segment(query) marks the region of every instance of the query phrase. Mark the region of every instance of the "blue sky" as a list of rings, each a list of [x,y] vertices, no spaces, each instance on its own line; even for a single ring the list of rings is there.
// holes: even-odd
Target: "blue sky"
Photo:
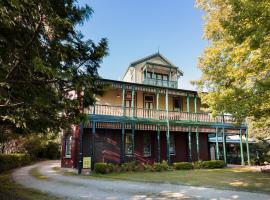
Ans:
[[[190,83],[191,80],[195,80],[199,78],[201,73],[197,66],[198,59],[207,43],[208,42],[202,39],[203,31],[202,11],[195,8],[193,0],[80,0],[80,5],[87,4],[93,8],[94,12],[93,16],[79,28],[86,37],[98,42],[102,37],[106,37],[109,42],[109,55],[105,59],[98,73],[104,78],[119,80],[131,62],[140,58],[150,55],[159,51],[174,64],[184,71],[184,76],[180,78],[179,84],[179,88],[186,89],[196,89]]]

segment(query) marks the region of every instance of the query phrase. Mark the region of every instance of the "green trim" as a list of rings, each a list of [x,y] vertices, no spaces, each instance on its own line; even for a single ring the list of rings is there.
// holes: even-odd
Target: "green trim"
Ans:
[[[135,92],[134,86],[132,86],[132,100],[131,105],[132,103],[131,107],[132,105],[132,117],[134,117],[135,111],[135,106],[134,102]]]
[[[132,127],[132,158],[134,162],[135,159],[135,125],[133,122]]]
[[[95,141],[96,135],[95,137],[96,133],[96,123],[94,120],[92,123],[92,155],[91,164],[92,162],[91,166],[92,170],[94,170],[95,158]]]
[[[157,119],[159,119],[159,101],[160,95],[159,94],[159,90],[157,90],[156,93],[156,103],[157,117],[158,115]]]
[[[251,165],[250,158],[249,144],[248,139],[248,129],[246,129],[246,141],[247,155],[248,165]]]
[[[160,127],[158,124],[157,129],[157,162],[160,162],[161,161],[160,156]]]
[[[216,126],[216,159],[219,160],[220,158],[219,146],[218,139],[218,129]]]
[[[126,114],[126,110],[125,99],[125,85],[123,85],[122,92],[122,106],[123,116],[127,115]]]
[[[223,152],[224,156],[223,154],[224,158],[224,162],[226,166],[227,164],[227,159],[226,144],[226,136],[224,128],[222,128],[223,142]]]
[[[167,124],[166,133],[166,148],[167,146],[166,150],[167,156],[166,154],[168,164],[170,164],[170,132],[169,123]]]
[[[243,150],[242,135],[242,129],[239,130],[240,144],[240,151],[241,161],[241,165],[245,165],[244,157]]]
[[[122,129],[121,138],[121,142],[120,157],[120,162],[123,163],[125,162],[125,123],[122,123]]]
[[[199,138],[199,129],[200,128],[196,127],[196,143],[197,155],[197,159],[199,162],[200,158],[200,153]]]
[[[188,137],[188,143],[189,157],[189,162],[192,162],[192,133],[190,125],[188,128],[189,128]]]
[[[167,119],[165,120],[158,119],[152,118],[140,118],[134,117],[134,118],[126,116],[121,116],[101,115],[91,115],[90,113],[89,118],[91,120],[93,120],[103,122],[116,122],[123,123],[121,122],[130,123],[134,122],[139,123],[152,124],[157,125],[155,124],[166,125],[167,123]],[[221,127],[236,129],[242,128],[244,129],[248,128],[244,125],[240,126],[236,126],[232,124],[227,124],[212,122],[200,122],[183,120],[181,121],[168,120],[171,126],[172,125],[190,126],[209,127],[218,127],[223,128]]]
[[[83,138],[84,128],[84,124],[82,123],[80,123],[80,150],[79,157],[78,170],[78,174],[81,174],[82,169],[83,165],[82,167],[83,162],[82,164],[83,160]]]

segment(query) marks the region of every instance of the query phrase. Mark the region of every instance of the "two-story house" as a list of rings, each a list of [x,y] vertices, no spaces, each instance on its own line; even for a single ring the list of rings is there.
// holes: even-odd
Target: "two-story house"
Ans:
[[[65,132],[63,136],[62,149],[62,167],[73,167],[81,169],[84,157],[91,157],[92,165],[97,162],[104,162],[121,163],[135,160],[141,162],[151,163],[166,160],[170,163],[184,161],[211,160],[211,154],[215,154],[215,159],[222,159],[226,162],[226,135],[236,134],[248,136],[247,128],[245,124],[238,126],[234,125],[233,120],[230,115],[222,115],[213,117],[208,113],[203,112],[201,108],[201,101],[196,91],[178,89],[178,80],[184,73],[159,53],[157,53],[131,63],[121,81],[100,79],[97,84],[104,84],[109,85],[103,96],[96,96],[96,101],[95,105],[85,111],[89,114],[89,119],[88,123],[73,127],[72,131]],[[219,149],[218,141],[215,149],[211,153],[208,140],[208,134],[215,134],[217,139],[221,135],[223,147]],[[247,144],[248,161],[249,163],[249,148]]]

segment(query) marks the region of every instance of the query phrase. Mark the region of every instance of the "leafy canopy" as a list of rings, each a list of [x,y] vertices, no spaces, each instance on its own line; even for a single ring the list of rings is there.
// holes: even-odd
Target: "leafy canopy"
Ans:
[[[270,113],[270,19],[270,0],[197,0],[196,5],[205,12],[204,18],[205,22],[204,28],[204,38],[210,41],[209,45],[205,49],[203,54],[199,59],[199,67],[202,71],[202,77],[196,82],[200,91],[207,90],[208,94],[202,94],[202,100],[209,105],[214,114],[221,113],[230,113],[240,122],[249,116],[256,120],[263,118],[268,118]]]
[[[88,5],[80,7],[75,0],[0,0],[0,127],[2,131],[40,132],[57,131],[83,119],[82,109],[93,103],[93,93],[102,93],[102,89],[93,84],[98,77],[97,69],[102,61],[103,57],[107,55],[107,41],[104,37],[97,45],[90,39],[84,39],[83,35],[75,28],[79,26],[92,15],[93,11]],[[83,93],[85,98],[82,98]]]

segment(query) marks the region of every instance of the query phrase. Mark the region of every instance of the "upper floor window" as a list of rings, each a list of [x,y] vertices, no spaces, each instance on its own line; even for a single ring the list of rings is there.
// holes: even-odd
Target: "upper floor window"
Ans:
[[[179,97],[173,97],[173,110],[176,111],[182,111],[182,99]]]
[[[70,135],[66,135],[65,138],[65,156],[66,158],[70,158],[71,156],[71,147],[72,139],[72,135],[68,134]]]

